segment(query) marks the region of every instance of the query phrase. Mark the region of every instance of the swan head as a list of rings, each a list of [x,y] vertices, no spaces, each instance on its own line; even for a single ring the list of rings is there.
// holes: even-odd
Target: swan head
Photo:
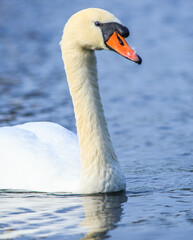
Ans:
[[[118,53],[124,57],[141,65],[142,60],[130,46],[126,42],[125,38],[129,36],[129,32],[128,28],[123,25],[119,19],[109,12],[102,9],[94,8],[89,8],[78,12],[71,16],[71,17],[65,25],[63,37],[61,43],[61,49],[70,49],[70,47],[83,49],[88,50],[100,50],[105,49],[112,50]]]

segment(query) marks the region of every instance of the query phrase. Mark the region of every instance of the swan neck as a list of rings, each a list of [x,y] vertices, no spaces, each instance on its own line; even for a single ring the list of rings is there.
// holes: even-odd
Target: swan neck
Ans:
[[[78,49],[74,49],[70,51],[68,47],[68,51],[63,51],[63,56],[65,64],[65,68],[68,82],[73,102],[75,114],[78,135],[81,152],[81,156],[82,172],[89,166],[94,162],[96,163],[99,161],[104,164],[110,161],[116,161],[116,157],[110,138],[106,122],[99,92],[97,72],[96,63],[96,59],[94,51],[88,50]],[[102,166],[95,164],[98,166]]]

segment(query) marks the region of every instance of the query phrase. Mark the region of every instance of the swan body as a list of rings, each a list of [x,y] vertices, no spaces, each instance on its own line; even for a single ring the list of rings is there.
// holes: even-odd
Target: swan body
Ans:
[[[127,58],[140,64],[142,59],[128,46],[124,39],[129,35],[128,29],[122,25],[120,21],[110,13],[101,9],[90,8],[79,12],[73,15],[68,21],[65,27],[61,43],[62,56],[64,61],[68,83],[73,102],[77,127],[77,136],[73,133],[58,124],[46,122],[35,122],[18,125],[11,127],[4,127],[0,128],[0,189],[17,189],[37,191],[55,192],[88,193],[111,192],[120,191],[125,189],[125,178],[122,172],[111,142],[101,102],[98,85],[98,81],[95,55],[94,50],[107,49],[112,49]]]
[[[32,123],[28,123],[11,127],[2,127],[0,130],[0,183],[1,189],[20,189],[37,191],[56,192],[64,191],[67,192],[75,192],[79,189],[80,167],[80,151],[77,136],[72,132],[55,123],[47,122],[36,122]]]

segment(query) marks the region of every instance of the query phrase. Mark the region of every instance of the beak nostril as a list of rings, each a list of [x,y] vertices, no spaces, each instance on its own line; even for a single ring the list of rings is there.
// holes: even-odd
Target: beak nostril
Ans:
[[[120,37],[117,35],[117,37],[119,41],[119,42],[123,47],[124,45],[124,44]]]

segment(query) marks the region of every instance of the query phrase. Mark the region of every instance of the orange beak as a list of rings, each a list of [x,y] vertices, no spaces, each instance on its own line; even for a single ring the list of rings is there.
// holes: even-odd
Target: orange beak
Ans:
[[[111,49],[118,53],[124,57],[139,64],[141,64],[142,60],[136,53],[127,43],[123,37],[122,37],[115,31],[111,36],[106,43],[107,46]]]

